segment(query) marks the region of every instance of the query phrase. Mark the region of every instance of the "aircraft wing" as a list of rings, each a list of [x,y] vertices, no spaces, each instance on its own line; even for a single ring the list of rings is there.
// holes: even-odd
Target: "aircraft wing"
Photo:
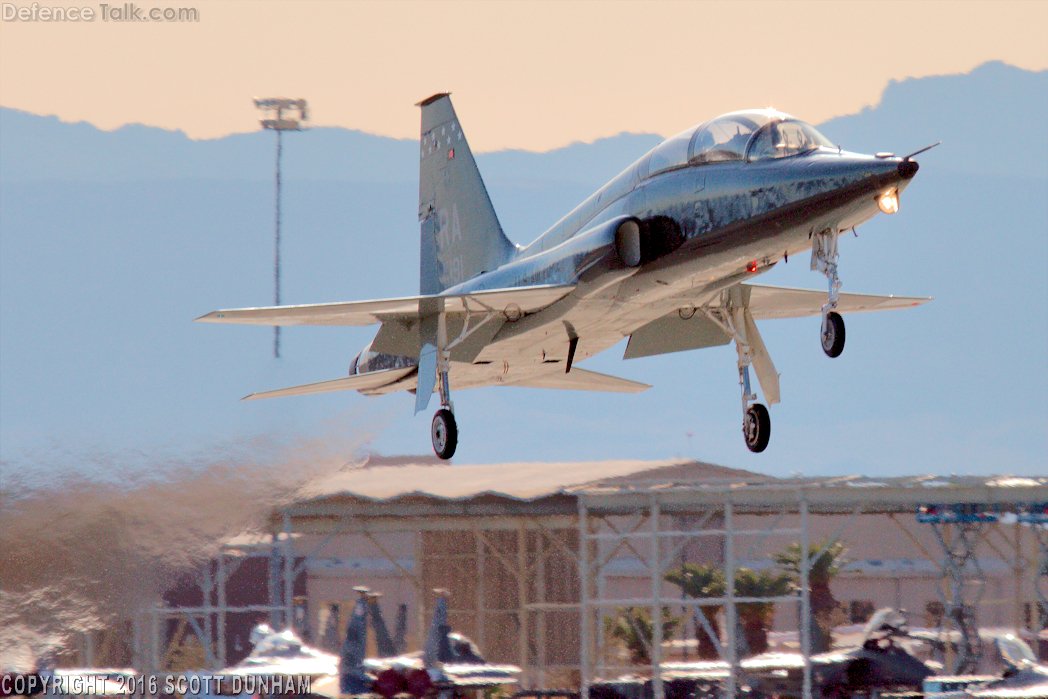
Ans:
[[[517,381],[508,381],[503,385],[538,388],[582,390],[610,392],[636,393],[652,387],[650,385],[574,367],[567,373],[559,371],[548,374],[527,378]]]
[[[350,390],[362,390],[379,388],[395,382],[416,371],[416,367],[405,367],[371,372],[342,378],[286,388],[256,393],[247,396],[241,400],[252,400],[266,398],[291,396]]]
[[[544,308],[561,299],[575,288],[570,285],[560,286],[544,285],[527,287],[479,291],[471,293],[448,295],[429,295],[355,302],[231,309],[214,311],[196,319],[200,322],[230,323],[279,326],[302,325],[333,326],[364,326],[395,319],[408,320],[438,311],[442,305],[445,312],[455,314],[467,314],[499,312],[530,313]],[[433,305],[433,310],[423,313],[419,308],[425,305]]]
[[[823,291],[767,286],[752,284],[741,284],[744,293],[749,292],[749,301],[748,306],[754,319],[789,318],[820,315],[828,297],[828,293]],[[921,297],[905,297],[847,293],[840,293],[837,312],[842,313],[903,309],[922,304],[932,299]]]

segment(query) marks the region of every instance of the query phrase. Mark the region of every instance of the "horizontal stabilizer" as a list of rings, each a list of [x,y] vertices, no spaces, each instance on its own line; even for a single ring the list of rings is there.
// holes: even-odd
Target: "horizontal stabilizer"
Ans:
[[[370,372],[338,379],[251,394],[241,400],[246,400],[303,395],[350,390],[375,389],[395,382],[416,371],[415,367],[406,367]]]
[[[428,295],[367,301],[218,310],[195,319],[200,322],[229,323],[280,326],[303,325],[330,326],[364,326],[389,320],[410,320],[442,310],[447,313],[468,315],[504,312],[514,320],[521,315],[541,310],[567,295],[575,287],[568,285],[562,286],[544,285],[528,287],[479,291],[466,294],[444,295]],[[426,311],[420,311],[420,305],[425,305]]]
[[[558,370],[549,374],[504,384],[523,387],[555,389],[564,389],[630,393],[636,393],[652,387],[650,385],[574,367],[568,374]]]
[[[749,295],[748,307],[754,319],[790,318],[821,315],[823,306],[828,302],[828,292],[822,291],[777,287],[749,284],[742,284],[743,293]],[[841,314],[860,312],[903,309],[922,304],[932,299],[924,297],[905,297],[847,293],[841,293],[836,311]]]

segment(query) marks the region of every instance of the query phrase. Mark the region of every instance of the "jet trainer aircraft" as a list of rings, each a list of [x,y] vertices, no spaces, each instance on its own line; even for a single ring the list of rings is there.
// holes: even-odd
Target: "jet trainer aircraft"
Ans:
[[[426,408],[435,389],[442,405],[431,422],[432,445],[439,458],[451,458],[459,440],[450,389],[498,385],[625,392],[643,391],[647,385],[582,369],[575,364],[628,338],[625,359],[736,343],[745,443],[755,453],[767,448],[771,418],[751,386],[749,369],[752,364],[768,405],[780,402],[778,375],[754,321],[822,314],[821,343],[826,355],[838,357],[846,339],[841,313],[906,308],[929,299],[839,293],[837,236],[881,213],[897,212],[900,194],[919,169],[912,156],[845,153],[808,124],[772,109],[728,113],[683,132],[659,144],[524,248],[511,242],[502,230],[447,92],[422,100],[419,212],[421,231],[419,296],[369,301],[224,310],[202,316],[199,321],[270,325],[381,325],[374,340],[350,362],[349,377],[255,394],[246,399],[354,390],[370,396],[408,389],[416,393],[415,414]],[[828,277],[829,293],[750,284],[749,279],[810,248],[812,269]]]

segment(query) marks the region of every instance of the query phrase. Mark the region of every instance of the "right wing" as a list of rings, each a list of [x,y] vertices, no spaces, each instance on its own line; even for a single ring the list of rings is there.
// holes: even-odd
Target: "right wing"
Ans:
[[[229,323],[280,326],[301,325],[334,326],[364,326],[389,320],[411,320],[440,311],[451,314],[482,314],[487,313],[528,314],[542,309],[565,297],[575,286],[544,285],[527,287],[490,290],[450,295],[430,295],[355,302],[232,309],[214,311],[195,320],[202,322]]]
[[[508,379],[486,366],[477,366],[452,362],[452,375],[455,385],[462,389],[486,386],[507,386],[634,393],[649,389],[650,385],[574,367],[566,374],[559,370],[537,375],[526,369],[521,377]],[[350,390],[356,390],[368,395],[374,395],[403,390],[414,390],[417,385],[417,366],[376,371],[332,380],[251,394],[241,400],[292,396]]]

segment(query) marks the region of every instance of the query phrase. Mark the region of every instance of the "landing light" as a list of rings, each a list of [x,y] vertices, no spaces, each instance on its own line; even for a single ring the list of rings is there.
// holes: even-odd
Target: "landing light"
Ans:
[[[898,191],[896,189],[892,189],[879,196],[877,202],[880,209],[883,213],[890,214],[896,213],[899,209]]]

